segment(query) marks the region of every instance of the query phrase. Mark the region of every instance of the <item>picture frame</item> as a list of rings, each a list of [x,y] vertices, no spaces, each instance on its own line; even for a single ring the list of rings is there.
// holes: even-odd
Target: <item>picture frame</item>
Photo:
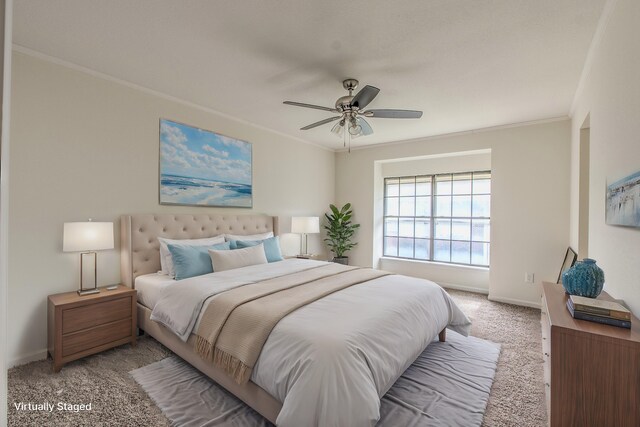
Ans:
[[[568,247],[558,276],[556,284],[562,284],[562,274],[576,263],[577,259],[577,253],[570,247]]]
[[[611,225],[634,227],[640,227],[640,170],[619,180],[607,185],[606,196],[606,205],[605,218],[606,224]]]
[[[252,143],[171,120],[160,118],[159,123],[159,204],[217,207],[252,208],[253,204],[252,165]]]

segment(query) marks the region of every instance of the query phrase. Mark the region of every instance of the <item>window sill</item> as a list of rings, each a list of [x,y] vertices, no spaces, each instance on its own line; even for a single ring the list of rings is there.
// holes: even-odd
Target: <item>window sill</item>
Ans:
[[[379,258],[380,260],[396,262],[405,263],[409,263],[429,265],[440,267],[450,268],[457,269],[474,270],[483,271],[488,271],[491,269],[488,267],[477,266],[471,265],[457,264],[449,263],[445,263],[434,261],[419,260],[404,258],[399,258],[383,256]]]

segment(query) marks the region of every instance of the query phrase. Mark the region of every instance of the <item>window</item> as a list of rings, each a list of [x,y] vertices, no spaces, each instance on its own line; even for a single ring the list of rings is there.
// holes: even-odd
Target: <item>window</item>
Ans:
[[[489,266],[490,252],[490,215],[491,171],[385,178],[384,183],[384,235],[383,256],[479,266]]]

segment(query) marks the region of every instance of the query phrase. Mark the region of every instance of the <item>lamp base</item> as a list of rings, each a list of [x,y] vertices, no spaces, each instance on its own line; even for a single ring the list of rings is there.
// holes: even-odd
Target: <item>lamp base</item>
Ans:
[[[96,288],[94,289],[82,290],[78,290],[77,293],[81,296],[89,295],[94,294],[100,293],[100,290]]]

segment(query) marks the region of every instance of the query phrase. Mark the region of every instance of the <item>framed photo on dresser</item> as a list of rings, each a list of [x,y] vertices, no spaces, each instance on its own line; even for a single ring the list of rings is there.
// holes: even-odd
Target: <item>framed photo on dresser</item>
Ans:
[[[560,270],[558,278],[556,283],[561,285],[562,281],[562,274],[567,270],[573,266],[577,260],[577,253],[570,247],[568,247]]]

